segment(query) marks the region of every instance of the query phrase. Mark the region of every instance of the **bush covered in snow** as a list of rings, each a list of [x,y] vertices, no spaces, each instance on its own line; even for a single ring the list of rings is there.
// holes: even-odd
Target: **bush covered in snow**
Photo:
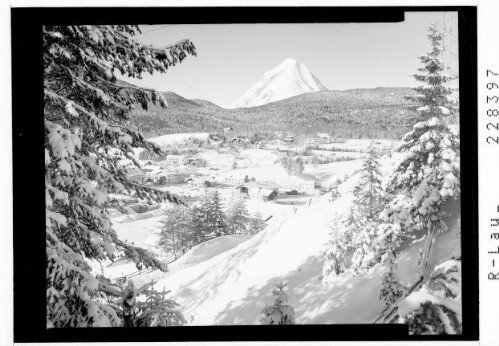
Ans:
[[[290,325],[295,323],[294,309],[289,303],[287,294],[282,289],[288,285],[281,281],[276,284],[276,287],[271,294],[275,297],[274,304],[270,306],[266,306],[262,311],[262,316],[260,320],[261,324],[268,325]]]
[[[457,260],[449,260],[437,266],[427,282],[420,290],[409,295],[404,302],[400,306],[399,312],[402,317],[397,321],[400,323],[405,323],[409,325],[409,330],[411,334],[459,334],[462,332],[461,283],[461,262]]]

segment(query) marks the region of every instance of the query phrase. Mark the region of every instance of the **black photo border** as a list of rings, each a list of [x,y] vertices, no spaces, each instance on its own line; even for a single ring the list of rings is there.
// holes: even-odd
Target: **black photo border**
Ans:
[[[89,342],[218,341],[341,341],[478,340],[478,168],[477,135],[477,10],[475,6],[420,6],[416,7],[209,7],[49,8],[11,8],[12,43],[13,143],[14,276],[14,342]],[[182,24],[239,23],[290,23],[399,22],[404,20],[404,12],[430,12],[434,11],[458,11],[459,35],[459,66],[462,194],[461,202],[462,256],[463,335],[409,336],[405,325],[379,325],[363,324],[268,326],[200,326],[157,328],[96,328],[46,329],[46,284],[45,225],[43,96],[42,25],[98,24]]]

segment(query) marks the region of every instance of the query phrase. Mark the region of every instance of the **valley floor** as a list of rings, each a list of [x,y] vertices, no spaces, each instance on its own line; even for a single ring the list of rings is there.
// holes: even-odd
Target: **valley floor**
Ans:
[[[352,191],[356,181],[355,173],[361,166],[362,160],[358,158],[352,161],[307,166],[304,173],[323,183],[331,182],[340,177],[349,177],[339,186],[340,198],[330,202],[329,194],[323,195],[297,196],[294,205],[248,201],[250,211],[260,210],[265,217],[272,215],[265,230],[254,236],[230,236],[213,239],[194,248],[176,262],[170,264],[170,273],[162,273],[158,271],[134,278],[139,284],[153,280],[157,281],[154,288],[171,290],[169,297],[177,301],[189,325],[241,325],[258,324],[262,308],[273,302],[272,291],[278,281],[282,280],[287,284],[286,291],[295,310],[296,323],[304,324],[355,323],[371,323],[384,308],[384,304],[378,298],[382,275],[387,269],[385,265],[378,265],[366,276],[356,277],[348,270],[327,286],[322,286],[321,276],[332,225],[351,208],[353,196]],[[113,225],[119,237],[140,246],[146,247],[148,237],[159,231],[162,209],[147,213],[117,216],[113,217]],[[426,274],[431,273],[435,266],[449,259],[460,257],[460,218],[459,201],[446,205],[449,217],[445,221],[450,230],[438,236],[433,247]],[[253,163],[241,170],[258,178],[283,183],[290,177],[279,167],[268,164],[273,160],[263,150],[248,150],[245,154]],[[417,278],[417,259],[419,250],[422,246],[422,239],[414,239],[400,252],[397,273],[405,286],[410,286]],[[116,277],[138,271],[131,262],[105,268],[107,276]],[[381,160],[384,172],[388,171],[395,158],[385,158]],[[229,197],[229,190],[224,194]]]

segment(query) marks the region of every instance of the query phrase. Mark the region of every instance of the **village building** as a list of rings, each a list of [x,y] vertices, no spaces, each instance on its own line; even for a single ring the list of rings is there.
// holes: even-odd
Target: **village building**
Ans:
[[[314,142],[318,144],[327,144],[331,143],[332,139],[330,135],[326,133],[316,133],[314,137]]]
[[[182,166],[187,164],[188,162],[188,160],[186,156],[184,155],[167,155],[166,160],[167,164],[171,164],[177,166]]]
[[[249,178],[247,175],[237,174],[239,175],[235,175],[229,176],[225,178],[225,182],[230,185],[241,185],[247,182],[249,182]]]
[[[316,187],[316,185],[315,181],[311,180],[312,181],[304,181],[299,184],[298,189],[301,192],[305,193],[309,193],[314,191]]]
[[[203,160],[199,157],[190,157],[187,159],[187,163],[190,165],[195,166],[199,165],[202,161]]]
[[[278,194],[277,190],[269,189],[261,189],[258,193],[258,195],[253,198],[258,199],[260,199],[265,202],[267,202],[276,199]]]
[[[283,194],[288,195],[298,195],[298,193],[297,189],[291,188],[286,188],[286,189],[279,191]]]
[[[163,168],[168,169],[175,165],[171,162],[169,162],[165,160],[157,162],[156,163],[157,165]]]
[[[208,178],[204,177],[191,177],[186,180],[186,182],[188,187],[200,189],[201,189],[213,186],[212,185],[212,183]]]
[[[253,182],[249,182],[242,185],[238,187],[241,194],[246,196],[251,199],[260,200],[267,202],[276,199],[278,194],[278,188],[270,184],[265,184]]]
[[[184,173],[178,172],[174,172],[160,171],[155,173],[154,178],[154,182],[159,183],[163,185],[174,185],[184,183],[186,178],[186,174]]]

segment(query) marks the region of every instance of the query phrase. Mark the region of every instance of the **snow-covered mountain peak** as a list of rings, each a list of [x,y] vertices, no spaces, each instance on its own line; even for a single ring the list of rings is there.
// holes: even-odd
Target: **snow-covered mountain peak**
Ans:
[[[287,58],[274,68],[264,73],[260,80],[241,97],[225,108],[230,108],[253,107],[288,98],[309,92],[329,90],[323,86],[316,76],[303,64],[291,58]]]

